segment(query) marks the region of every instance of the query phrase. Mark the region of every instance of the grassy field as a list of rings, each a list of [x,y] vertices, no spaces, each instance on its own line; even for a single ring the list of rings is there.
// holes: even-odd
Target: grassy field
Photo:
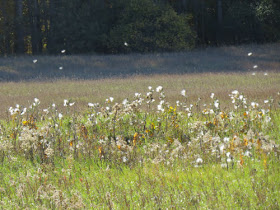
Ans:
[[[133,97],[135,92],[146,92],[148,86],[163,86],[166,90],[167,98],[171,103],[175,103],[177,96],[182,89],[186,89],[189,102],[194,103],[200,96],[206,103],[212,91],[222,100],[226,102],[230,91],[237,89],[255,100],[263,100],[279,91],[280,47],[279,43],[262,45],[249,45],[202,49],[190,52],[153,54],[147,55],[136,54],[132,55],[110,55],[104,56],[98,55],[78,56],[63,54],[56,56],[28,56],[0,58],[0,101],[0,118],[6,117],[6,109],[16,104],[27,105],[36,97],[41,100],[41,105],[46,107],[52,103],[59,105],[63,104],[63,99],[72,99],[78,103],[77,109],[84,110],[88,102],[96,102],[103,103],[107,97],[114,96],[116,102],[120,102],[125,97]],[[254,54],[248,56],[249,51]],[[36,64],[32,60],[37,60]],[[255,64],[259,68],[254,68]],[[64,67],[60,71],[59,67]],[[267,77],[263,74],[267,72]],[[251,73],[256,73],[255,77]]]
[[[177,105],[173,106],[168,102],[163,88],[159,86],[154,89],[150,88],[146,94],[138,94],[119,104],[109,97],[104,106],[97,104],[88,104],[88,109],[78,112],[72,101],[64,101],[64,111],[52,105],[42,110],[40,100],[36,98],[26,110],[21,106],[10,108],[8,118],[0,122],[0,194],[0,200],[2,208],[59,209],[79,209],[83,208],[102,209],[126,209],[199,208],[226,209],[231,208],[278,209],[280,200],[279,160],[280,156],[280,129],[279,94],[259,104],[236,90],[230,93],[228,109],[220,108],[220,99],[211,93],[210,102],[200,107],[196,102],[192,107],[183,90],[177,97]]]
[[[111,96],[115,98],[115,101],[119,103],[126,98],[133,98],[136,92],[144,94],[148,90],[148,86],[156,87],[160,85],[166,89],[166,97],[171,104],[175,105],[181,90],[186,89],[189,103],[195,103],[199,97],[203,103],[209,102],[211,93],[215,93],[220,100],[222,106],[228,106],[228,94],[233,90],[237,89],[242,92],[250,98],[260,103],[272,96],[274,97],[280,89],[280,73],[276,72],[269,72],[267,76],[260,72],[254,76],[250,73],[203,73],[199,74],[167,75],[137,76],[121,79],[81,80],[62,80],[54,82],[4,82],[0,83],[1,92],[0,93],[0,117],[6,117],[8,108],[17,104],[27,106],[36,97],[40,99],[42,108],[47,108],[51,103],[55,103],[63,109],[63,99],[71,99],[76,102],[76,110],[85,110],[89,102],[94,103],[99,103],[104,104],[106,98]]]
[[[9,58],[5,62],[15,59],[15,63],[5,64],[24,69],[17,73],[19,77],[10,76],[0,84],[0,206],[4,209],[237,209],[280,209],[280,203],[280,85],[279,61],[273,56],[278,49],[271,45],[254,48],[262,62],[256,63],[255,57],[248,57],[249,46],[208,49],[210,62],[214,52],[218,55],[214,73],[185,73],[181,70],[172,74],[165,72],[155,72],[163,74],[137,75],[124,74],[124,78],[110,76],[95,80],[89,80],[94,74],[89,74],[88,80],[81,80],[82,74],[73,70],[76,79],[72,80],[68,74],[64,74],[63,79],[55,80],[51,72],[45,74],[42,78],[48,78],[47,81],[34,80],[28,73],[37,71],[38,66],[30,71],[24,66],[27,58]],[[247,69],[236,73],[222,70],[232,61],[222,61],[225,57],[225,52],[246,54],[239,58],[235,57],[236,62],[240,60],[240,68]],[[79,65],[90,65],[81,57],[60,56],[62,58],[38,58],[36,65],[43,61],[56,64],[47,59],[80,59]],[[112,56],[105,59],[113,60],[119,58],[131,62],[132,56]],[[142,58],[142,65],[152,65],[144,59],[155,60],[142,54],[135,62]],[[193,60],[197,56],[207,55],[202,50],[191,54]],[[196,59],[195,66],[201,65],[203,69],[207,64]],[[259,65],[255,71],[248,71],[247,66]],[[165,55],[157,55],[170,61],[175,58]],[[26,77],[22,75],[23,71],[27,73]],[[207,71],[212,71],[210,65]]]

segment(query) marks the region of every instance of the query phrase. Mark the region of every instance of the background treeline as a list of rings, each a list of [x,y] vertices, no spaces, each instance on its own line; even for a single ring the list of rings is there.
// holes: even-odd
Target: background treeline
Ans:
[[[19,54],[57,54],[62,49],[66,49],[68,53],[114,53],[168,51],[175,51],[189,49],[199,46],[227,44],[238,44],[252,42],[272,42],[280,40],[280,0],[275,0],[0,0],[0,55]]]

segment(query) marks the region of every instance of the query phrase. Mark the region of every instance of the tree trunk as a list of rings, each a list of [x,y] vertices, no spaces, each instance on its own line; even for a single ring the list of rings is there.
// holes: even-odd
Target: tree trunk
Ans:
[[[15,27],[16,37],[15,48],[15,52],[19,54],[23,54],[24,52],[24,40],[23,23],[23,0],[15,0]]]
[[[40,11],[38,3],[38,0],[34,0],[33,2],[34,6],[34,23],[33,21],[34,25],[33,24],[35,39],[34,41],[36,45],[36,53],[41,53],[42,51],[42,43],[41,28],[40,15]]]
[[[55,0],[49,0],[49,26],[48,26],[49,28],[47,36],[47,44],[48,52],[52,52],[52,51],[54,48],[54,30],[55,14],[56,14],[55,9],[56,9]]]
[[[1,1],[2,7],[0,7],[0,10],[3,18],[3,22],[1,30],[2,34],[1,43],[0,42],[1,46],[0,45],[1,49],[1,54],[2,54],[6,55],[8,51],[9,47],[9,44],[7,47],[7,34],[8,32],[7,27],[8,23],[7,18],[7,11],[6,13],[7,7],[7,0],[3,0]]]
[[[223,42],[223,20],[222,5],[222,0],[217,0],[217,16],[218,28],[216,32],[217,34],[217,42],[218,44],[222,42]]]
[[[40,19],[42,19],[41,23],[42,21],[42,26],[44,26],[44,31],[41,32],[41,43],[44,38],[44,43],[43,43],[40,45],[44,48],[42,49],[45,50],[45,46],[47,39],[47,38],[49,35],[49,23],[48,6],[46,0],[41,0],[42,8],[43,12],[42,14],[42,18]]]
[[[180,12],[186,12],[187,10],[187,0],[182,0],[182,11]]]
[[[205,11],[206,13],[205,8],[205,0],[201,0],[201,14],[200,12],[201,20],[201,36],[202,44],[206,44],[205,33]]]
[[[31,38],[32,50],[32,54],[37,54],[42,52],[42,45],[41,32],[40,15],[40,11],[38,5],[38,0],[28,0],[29,16],[31,32]]]

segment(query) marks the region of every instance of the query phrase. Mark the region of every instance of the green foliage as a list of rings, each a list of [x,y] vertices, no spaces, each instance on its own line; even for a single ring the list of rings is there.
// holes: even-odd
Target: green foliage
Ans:
[[[272,41],[276,41],[279,37],[280,33],[278,25],[280,24],[279,19],[280,17],[279,4],[277,8],[277,5],[271,1],[252,2],[246,1],[228,1],[226,5],[227,9],[225,13],[224,23],[225,27],[225,35],[226,41],[235,41],[239,43],[246,42],[250,42],[254,41],[257,42]]]
[[[261,27],[265,41],[275,41],[279,40],[280,36],[280,28],[276,26],[280,26],[280,4],[277,5],[277,4],[270,0],[266,0],[268,1],[262,1],[257,3],[255,7],[255,11],[257,19],[260,21]]]
[[[108,47],[110,51],[115,53],[122,52],[142,52],[165,51],[173,51],[193,48],[195,41],[195,35],[190,26],[191,17],[186,15],[178,15],[171,7],[164,5],[158,5],[150,0],[139,1],[135,0],[126,5],[118,21],[111,31],[108,40]],[[127,41],[128,46],[123,45]]]

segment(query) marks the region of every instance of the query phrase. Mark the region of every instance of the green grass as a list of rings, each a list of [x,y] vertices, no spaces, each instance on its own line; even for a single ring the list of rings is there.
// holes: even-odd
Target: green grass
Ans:
[[[12,163],[7,163],[1,166],[1,208],[23,208],[40,209],[44,208],[73,209],[87,208],[140,209],[176,208],[185,209],[195,208],[220,209],[237,208],[264,209],[278,209],[280,200],[280,180],[279,175],[280,169],[279,160],[272,156],[266,170],[263,165],[263,160],[245,160],[244,166],[240,168],[237,167],[226,169],[217,164],[204,165],[203,167],[195,168],[183,161],[176,161],[171,165],[146,163],[132,167],[122,164],[110,167],[110,163],[101,161],[95,162],[91,161],[61,160],[53,165],[46,165],[34,164],[23,159],[19,159],[20,164]]]

